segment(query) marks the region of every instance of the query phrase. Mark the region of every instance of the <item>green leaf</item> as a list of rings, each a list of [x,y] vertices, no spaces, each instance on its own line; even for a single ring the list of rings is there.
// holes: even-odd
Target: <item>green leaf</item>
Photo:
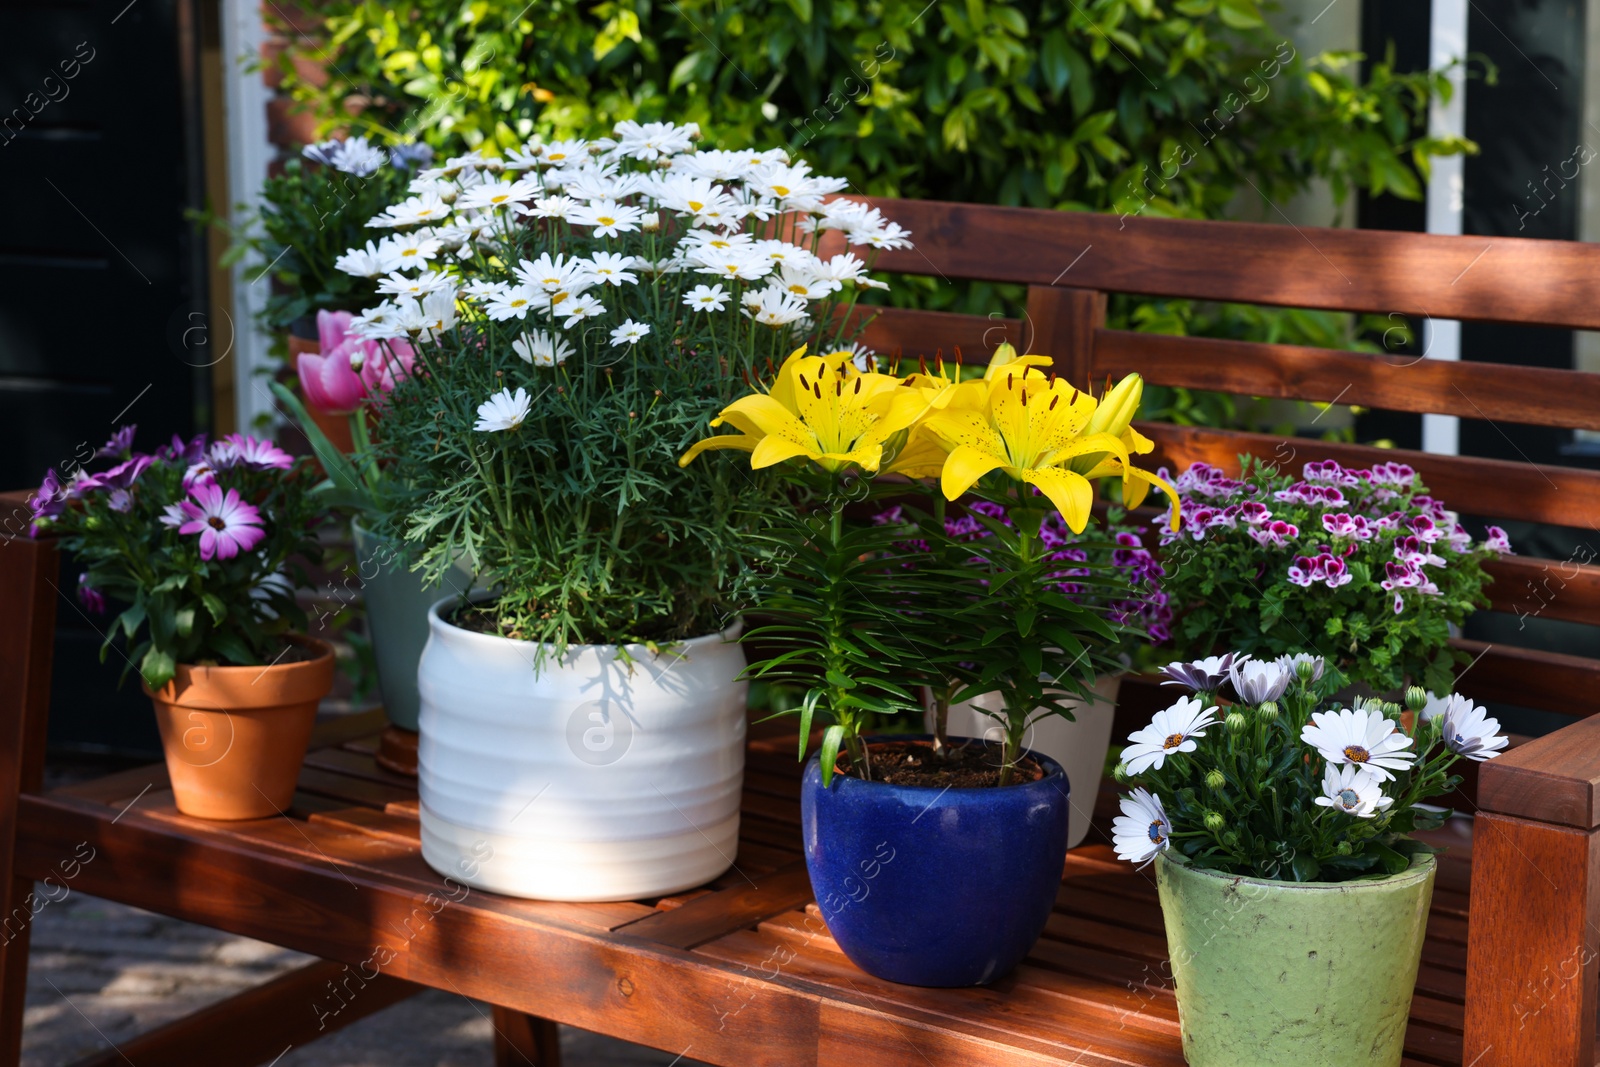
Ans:
[[[1255,4],[1250,0],[1219,0],[1218,14],[1225,25],[1235,29],[1247,29],[1263,25],[1264,21]]]
[[[832,725],[825,731],[820,750],[819,759],[823,788],[830,786],[841,745],[844,739],[844,728],[839,725]]]

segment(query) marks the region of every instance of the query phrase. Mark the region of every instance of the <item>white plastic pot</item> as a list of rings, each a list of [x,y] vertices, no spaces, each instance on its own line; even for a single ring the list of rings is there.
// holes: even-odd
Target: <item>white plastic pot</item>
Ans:
[[[560,662],[551,657],[535,670],[535,644],[463,630],[439,617],[458,601],[448,597],[429,612],[430,635],[417,671],[420,699],[419,785],[422,856],[436,871],[475,887],[512,896],[569,901],[629,900],[664,895],[701,885],[728,870],[736,856],[746,728],[746,683],[736,680],[746,664],[734,630],[685,641],[658,655],[641,645],[627,646],[631,668],[616,646],[572,646]]]
[[[1103,780],[1117,698],[1123,674],[1100,675],[1093,687],[1093,701],[1086,706],[1076,701],[1069,702],[1075,714],[1074,722],[1053,714],[1039,718],[1023,738],[1023,747],[1050,757],[1061,763],[1068,776],[1070,808],[1068,848],[1078,847],[1088,834],[1096,800]],[[995,715],[1004,709],[1002,694],[990,693],[950,708],[947,726],[949,736],[979,737],[998,743],[1004,740],[1004,731]],[[932,711],[928,711],[927,728],[932,730]]]

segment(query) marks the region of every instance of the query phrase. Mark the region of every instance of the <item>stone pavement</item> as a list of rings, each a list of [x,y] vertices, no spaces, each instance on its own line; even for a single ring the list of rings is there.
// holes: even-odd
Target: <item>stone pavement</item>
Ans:
[[[309,957],[254,940],[222,933],[68,890],[68,895],[44,907],[33,923],[22,1067],[58,1067],[175,1019],[309,961]],[[453,993],[431,991],[402,1002],[305,1047],[289,1049],[273,1067],[488,1067],[492,1062],[492,1033],[487,1006]],[[566,1067],[691,1067],[693,1061],[563,1026],[562,1043]]]

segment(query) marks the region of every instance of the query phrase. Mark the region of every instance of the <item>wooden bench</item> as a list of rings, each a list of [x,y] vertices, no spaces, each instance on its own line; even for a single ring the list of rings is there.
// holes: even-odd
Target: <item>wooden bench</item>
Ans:
[[[414,785],[375,766],[371,717],[328,725],[306,762],[294,808],[281,818],[238,824],[205,823],[176,814],[159,766],[45,793],[41,783],[59,563],[54,545],[13,537],[0,544],[0,881],[13,922],[0,949],[0,1062],[15,1063],[20,1043],[31,882],[72,868],[72,888],[314,954],[326,961],[87,1062],[256,1064],[427,986],[495,1003],[497,1064],[555,1064],[554,1021],[580,1026],[716,1064],[1181,1064],[1160,914],[1149,875],[1114,861],[1104,835],[1112,794],[1099,797],[1097,832],[1068,858],[1056,915],[1024,967],[991,987],[959,991],[903,988],[866,977],[840,955],[815,910],[798,849],[798,772],[790,739],[756,733],[750,749],[738,867],[705,889],[664,900],[590,906],[522,901],[449,887],[420,860]],[[1421,362],[1305,348],[1148,336],[1104,328],[1107,292],[1600,329],[1600,248],[1571,244],[1098,216],[896,201],[884,210],[915,232],[918,248],[882,257],[887,270],[1027,285],[1024,320],[893,311],[870,324],[866,340],[881,351],[986,353],[1002,336],[1057,357],[1057,368],[1082,383],[1137,369],[1154,383],[1600,430],[1598,376],[1538,368]],[[1543,651],[1463,643],[1478,658],[1461,682],[1464,693],[1572,715],[1575,722],[1483,766],[1465,801],[1477,816],[1443,860],[1406,1047],[1408,1064],[1593,1067],[1600,979],[1600,719],[1588,717],[1600,662]],[[1472,515],[1533,520],[1592,530],[1600,518],[1600,474],[1575,469],[1385,451],[1260,435],[1145,425],[1169,466],[1201,459],[1229,467],[1238,451],[1366,465],[1378,457],[1411,463],[1446,501]],[[1525,584],[1560,575],[1542,617],[1600,622],[1600,567],[1518,557],[1495,564],[1494,610],[1515,612]]]

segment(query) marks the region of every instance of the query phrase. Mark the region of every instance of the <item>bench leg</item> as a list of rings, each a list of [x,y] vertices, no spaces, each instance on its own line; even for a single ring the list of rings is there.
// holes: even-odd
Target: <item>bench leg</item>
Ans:
[[[59,561],[54,543],[0,534],[0,910],[0,1046],[0,1065],[15,1065],[20,1058],[33,892],[32,881],[16,876],[15,845],[18,832],[18,796],[41,789],[47,723]]]
[[[497,1006],[491,1011],[494,1030],[495,1067],[561,1067],[558,1026],[553,1021]]]
[[[1484,812],[1475,816],[1463,1063],[1479,1067],[1594,1067],[1596,1047],[1596,1013],[1600,996],[1600,832]]]

